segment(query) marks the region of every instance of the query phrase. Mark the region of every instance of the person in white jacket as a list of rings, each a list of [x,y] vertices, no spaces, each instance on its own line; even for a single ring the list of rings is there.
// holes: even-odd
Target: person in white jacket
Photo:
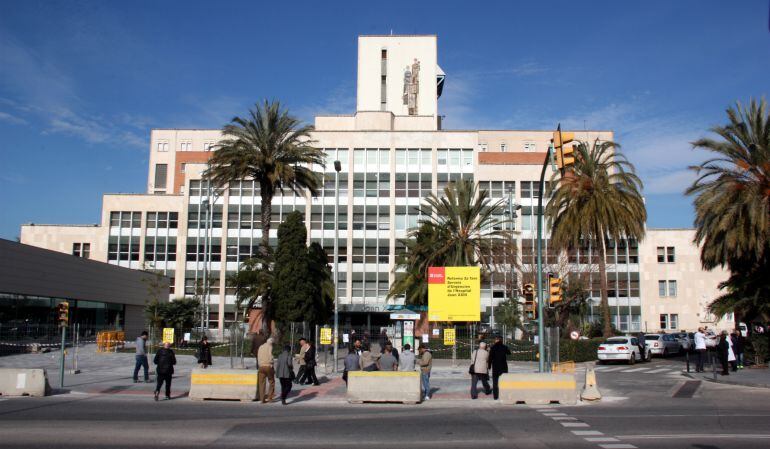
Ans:
[[[469,370],[471,375],[471,388],[470,393],[472,399],[477,399],[478,396],[477,385],[480,379],[484,388],[484,393],[488,395],[492,393],[492,390],[489,384],[489,377],[488,373],[489,365],[489,353],[485,342],[479,343],[479,348],[472,353],[472,362]]]

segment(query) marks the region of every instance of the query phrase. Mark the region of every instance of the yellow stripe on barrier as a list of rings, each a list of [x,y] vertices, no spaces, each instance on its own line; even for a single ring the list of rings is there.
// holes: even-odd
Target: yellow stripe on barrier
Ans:
[[[576,386],[574,380],[572,381],[502,381],[498,384],[501,389],[574,389]]]
[[[191,377],[191,384],[210,385],[255,385],[257,382],[257,374],[203,374],[193,373]]]
[[[416,371],[355,371],[348,371],[348,377],[416,377],[420,374]]]

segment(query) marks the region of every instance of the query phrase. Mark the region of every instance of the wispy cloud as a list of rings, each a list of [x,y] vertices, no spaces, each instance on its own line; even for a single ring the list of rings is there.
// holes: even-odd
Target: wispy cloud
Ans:
[[[16,125],[22,126],[32,122],[41,123],[41,133],[70,135],[93,144],[112,142],[122,146],[146,149],[146,139],[135,128],[125,114],[106,116],[89,112],[91,106],[80,98],[75,84],[67,73],[56,66],[52,59],[44,57],[6,33],[0,31],[0,54],[3,54],[4,67],[0,74],[0,87],[13,98],[1,98],[0,102],[9,112],[0,112],[0,120]]]
[[[313,123],[315,116],[324,115],[351,114],[355,112],[356,107],[355,86],[350,83],[343,83],[330,90],[321,100],[301,106],[296,111],[296,115],[307,123]]]

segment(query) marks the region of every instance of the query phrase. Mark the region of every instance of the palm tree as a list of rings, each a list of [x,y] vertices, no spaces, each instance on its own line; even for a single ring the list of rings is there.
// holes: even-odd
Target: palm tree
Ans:
[[[409,233],[409,239],[402,241],[406,248],[405,254],[399,256],[399,267],[405,269],[406,274],[392,285],[388,297],[406,295],[408,304],[423,304],[427,303],[427,272],[429,266],[468,266],[481,265],[486,272],[494,264],[493,249],[509,232],[502,230],[504,221],[499,218],[502,214],[505,200],[492,203],[486,190],[479,191],[471,180],[459,180],[448,185],[444,190],[442,198],[429,193],[420,209],[424,218],[419,221],[420,226]]]
[[[727,108],[729,124],[722,126],[716,126],[711,129],[720,139],[703,138],[693,142],[693,146],[715,153],[714,157],[692,168],[699,176],[686,191],[686,195],[694,195],[696,236],[695,240],[701,247],[701,262],[705,269],[727,266],[732,275],[719,287],[728,291],[712,303],[710,309],[718,316],[734,310],[738,322],[741,315],[750,319],[770,315],[770,305],[767,300],[770,289],[767,274],[770,270],[770,118],[765,100],[751,99],[748,108],[738,102],[735,108]]]
[[[586,239],[597,244],[601,297],[601,310],[604,336],[610,336],[612,332],[607,290],[606,255],[606,243],[608,239],[641,239],[645,234],[646,209],[641,195],[642,183],[636,174],[633,166],[623,155],[616,152],[620,145],[610,141],[602,142],[596,141],[591,145],[583,141],[577,144],[575,165],[561,178],[555,173],[552,181],[552,196],[545,209],[551,227],[551,244],[558,249],[566,250],[578,247],[582,239]]]
[[[256,104],[247,117],[235,117],[221,130],[225,138],[218,143],[204,175],[217,189],[234,181],[253,178],[259,185],[261,200],[261,225],[262,229],[261,252],[266,255],[269,244],[269,236],[272,199],[277,192],[289,187],[295,194],[306,189],[313,195],[317,194],[320,183],[320,176],[309,167],[313,164],[324,166],[324,155],[322,149],[314,148],[310,135],[313,126],[303,125],[276,101],[270,102],[266,100],[261,104]]]
[[[758,102],[752,99],[747,109],[738,102],[735,108],[727,108],[729,123],[724,126],[716,126],[710,129],[722,139],[702,138],[692,143],[695,148],[702,148],[715,153],[714,157],[692,168],[699,176],[686,191],[686,195],[694,195],[696,236],[696,242],[701,246],[701,262],[706,269],[727,265],[733,270],[739,264],[761,260],[770,250],[770,120],[764,98]]]

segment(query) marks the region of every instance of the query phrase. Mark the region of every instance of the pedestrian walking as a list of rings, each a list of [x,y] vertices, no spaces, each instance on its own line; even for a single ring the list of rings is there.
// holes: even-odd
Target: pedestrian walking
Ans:
[[[275,370],[275,375],[279,378],[281,389],[281,401],[283,405],[287,405],[286,400],[291,390],[294,377],[293,364],[293,358],[291,352],[291,345],[285,345],[282,352],[277,359]]]
[[[637,335],[637,339],[642,362],[646,361],[646,354],[647,356],[646,347],[646,342],[645,333],[641,330]]]
[[[361,361],[358,352],[356,352],[355,348],[351,348],[351,349],[348,353],[344,359],[344,364],[343,379],[347,385],[348,379],[348,373],[352,371],[360,371],[362,367],[361,366]]]
[[[406,344],[403,346],[403,350],[399,358],[399,371],[415,371],[415,355],[411,348],[411,344]]]
[[[493,397],[495,400],[499,400],[499,377],[503,374],[508,372],[508,367],[507,356],[511,355],[511,351],[507,346],[503,344],[502,337],[497,335],[494,343],[490,349],[489,354],[489,364],[492,370],[492,379]]]
[[[273,338],[268,338],[265,343],[260,346],[258,352],[258,398],[263,403],[273,402],[275,391],[275,373],[273,355]],[[266,383],[269,383],[269,391],[265,392]]]
[[[299,384],[302,382],[305,377],[306,365],[305,358],[305,354],[308,348],[307,341],[304,337],[299,339],[299,353],[294,356],[298,360],[299,368],[294,383]]]
[[[729,375],[728,366],[728,361],[730,345],[728,341],[728,337],[726,331],[722,331],[716,346],[717,354],[719,360],[722,366],[721,375]]]
[[[154,357],[154,363],[156,366],[156,372],[157,382],[154,397],[155,401],[159,400],[159,395],[161,387],[165,382],[165,399],[169,401],[170,397],[171,383],[174,371],[174,365],[176,365],[176,360],[174,351],[169,347],[171,346],[169,342],[165,342],[161,348],[157,352]]]
[[[135,342],[136,347],[135,358],[135,365],[133,373],[133,379],[134,383],[139,382],[138,375],[140,368],[143,368],[144,380],[146,382],[150,382],[149,377],[149,368],[146,343],[148,338],[148,331],[143,331],[139,337],[138,336]]]
[[[421,382],[424,394],[424,400],[429,400],[431,395],[430,384],[430,378],[432,367],[432,354],[426,345],[420,345],[419,350],[418,349],[420,356],[417,362],[420,368]]]
[[[316,359],[316,351],[315,347],[311,342],[306,340],[305,343],[307,349],[304,354],[305,368],[304,380],[306,380],[305,384],[312,384],[316,386],[321,385],[316,376],[315,369],[317,364]],[[303,379],[301,379],[299,384],[303,384]]]
[[[392,353],[391,349],[387,345],[384,352],[381,356],[378,362],[378,366],[380,371],[398,371],[398,361]]]
[[[737,364],[738,369],[744,369],[744,358],[745,338],[739,329],[735,329],[735,336],[733,339],[733,348],[735,353]]]
[[[694,334],[693,338],[694,340],[694,348],[697,354],[696,372],[704,372],[704,365],[707,353],[706,336],[705,338],[704,330],[701,326]]]
[[[207,338],[204,334],[199,343],[199,347],[197,353],[197,362],[201,368],[205,369],[212,365],[212,361],[211,348]]]
[[[478,349],[473,352],[472,357],[472,362],[469,368],[469,372],[471,375],[471,385],[470,394],[472,399],[477,399],[478,396],[477,385],[480,379],[484,388],[484,393],[488,395],[492,393],[492,389],[490,387],[488,382],[489,378],[488,372],[489,364],[489,353],[485,346],[487,346],[485,342],[480,342]]]

